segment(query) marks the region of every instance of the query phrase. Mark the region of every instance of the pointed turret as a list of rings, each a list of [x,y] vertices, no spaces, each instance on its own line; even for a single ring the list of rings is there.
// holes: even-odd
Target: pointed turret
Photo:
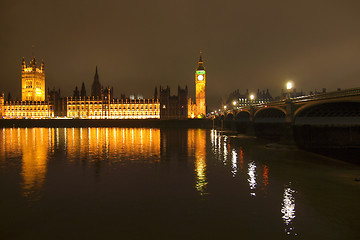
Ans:
[[[96,70],[95,74],[94,79],[91,90],[91,96],[97,97],[101,97],[101,85],[99,79],[97,67],[96,65]]]
[[[81,87],[81,91],[80,94],[81,98],[85,98],[86,96],[86,91],[84,82],[83,82]]]
[[[157,87],[155,87],[154,95],[154,99],[158,99],[158,96]]]
[[[24,57],[22,59],[22,71],[24,71],[26,67],[26,65]]]
[[[34,72],[35,70],[36,72],[36,66],[37,64],[35,56],[34,56],[32,60],[30,61],[30,65]]]
[[[203,63],[202,55],[202,51],[200,49],[200,57],[199,58],[197,70],[205,70],[204,66],[203,65],[204,61]]]
[[[44,71],[44,60],[42,60],[41,65],[41,70]]]
[[[76,86],[74,91],[73,94],[73,98],[79,98],[79,94],[78,87]]]
[[[98,70],[97,71],[97,67],[96,65],[96,70],[94,78],[95,81],[99,81]]]

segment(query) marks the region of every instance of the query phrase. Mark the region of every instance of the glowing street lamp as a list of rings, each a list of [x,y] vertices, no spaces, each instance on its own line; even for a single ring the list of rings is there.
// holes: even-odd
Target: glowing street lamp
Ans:
[[[250,95],[250,100],[253,101],[255,99],[255,95],[253,94]]]
[[[224,110],[228,109],[227,108],[226,104],[225,106],[224,104]]]
[[[291,94],[290,93],[294,86],[293,82],[292,81],[288,81],[286,84],[286,88],[288,92],[288,99],[292,98],[291,97]]]
[[[235,107],[237,103],[234,99],[233,104]]]
[[[287,82],[286,86],[287,90],[291,90],[293,87],[293,83],[289,81],[290,82]]]

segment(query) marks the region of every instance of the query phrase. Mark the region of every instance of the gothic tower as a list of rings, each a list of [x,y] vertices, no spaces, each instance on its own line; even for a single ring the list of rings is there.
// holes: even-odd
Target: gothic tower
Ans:
[[[196,94],[196,116],[199,117],[203,116],[204,118],[206,115],[206,105],[205,92],[206,80],[206,76],[205,69],[203,65],[202,53],[200,50],[200,57],[198,62],[198,66],[195,73]]]
[[[45,101],[45,76],[44,63],[42,60],[41,67],[37,68],[36,64],[37,65],[35,57],[30,61],[30,66],[26,66],[26,64],[24,58],[22,58],[22,75],[21,73],[22,79],[22,101]]]
[[[97,67],[96,65],[96,70],[95,74],[94,79],[91,90],[91,96],[94,96],[96,98],[100,98],[101,96],[101,85],[99,81],[98,70],[97,72]]]

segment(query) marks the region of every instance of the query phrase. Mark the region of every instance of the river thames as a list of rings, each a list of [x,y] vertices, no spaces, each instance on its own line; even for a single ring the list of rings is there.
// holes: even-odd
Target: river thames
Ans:
[[[358,239],[358,229],[360,221],[360,182],[353,180],[360,176],[360,165],[344,162],[296,149],[266,142],[228,132],[198,129],[116,128],[2,128],[0,132],[0,239],[235,239]]]

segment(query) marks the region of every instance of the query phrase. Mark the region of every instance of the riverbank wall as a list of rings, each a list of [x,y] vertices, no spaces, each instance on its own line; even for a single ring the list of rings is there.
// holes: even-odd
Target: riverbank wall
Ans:
[[[46,128],[67,128],[98,127],[123,127],[146,128],[200,128],[207,129],[211,128],[213,124],[212,120],[204,119],[175,120],[144,119],[0,119],[0,127],[5,128],[13,128],[11,127],[20,128],[45,127]]]

